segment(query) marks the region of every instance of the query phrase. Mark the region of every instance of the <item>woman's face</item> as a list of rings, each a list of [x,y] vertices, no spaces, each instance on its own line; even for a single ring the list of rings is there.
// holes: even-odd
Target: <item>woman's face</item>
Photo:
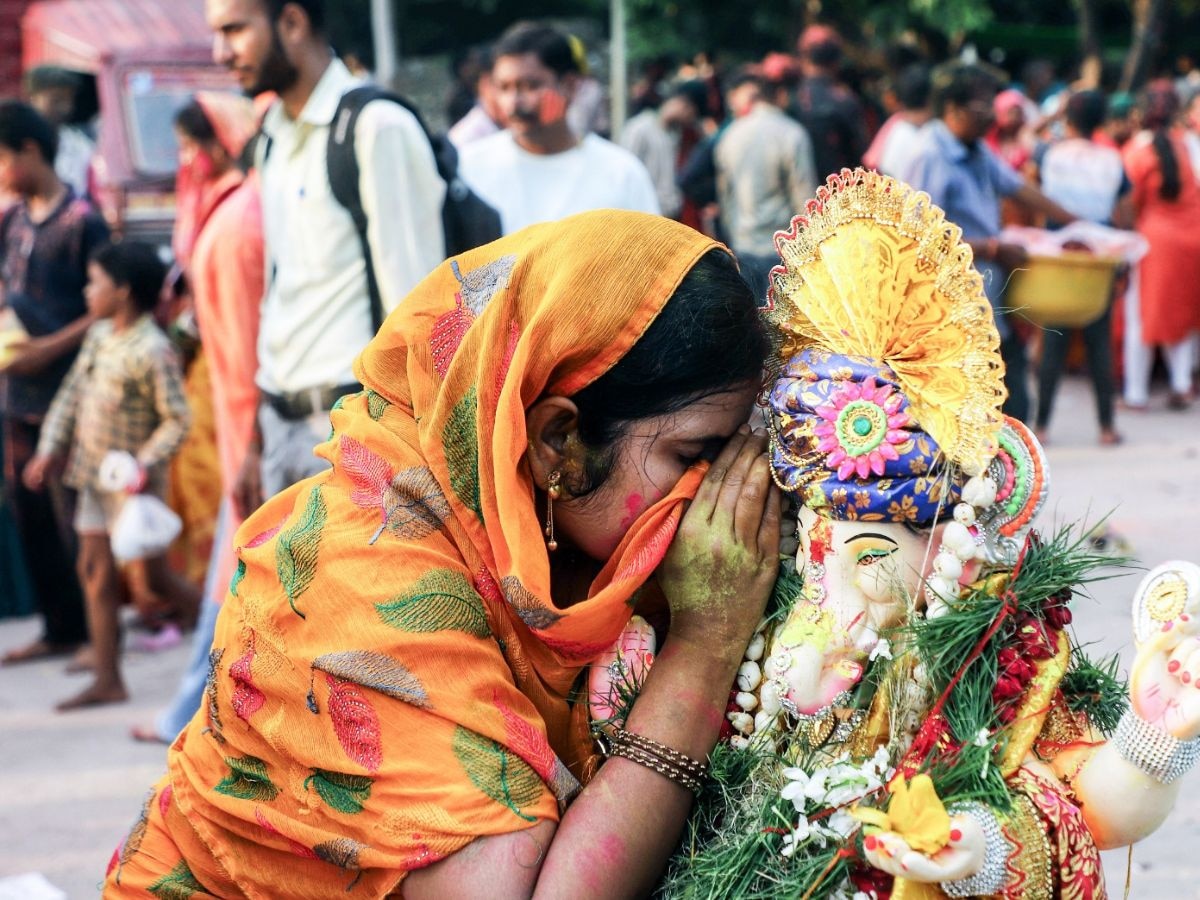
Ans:
[[[745,387],[705,397],[673,413],[634,422],[615,448],[613,464],[607,479],[593,492],[578,498],[567,497],[555,503],[554,511],[556,530],[588,556],[597,560],[608,560],[635,521],[643,512],[669,492],[689,468],[699,460],[712,460],[738,428],[749,421],[758,387],[749,383]]]
[[[800,547],[796,565],[804,574],[806,598],[830,612],[841,629],[855,638],[867,629],[875,634],[900,623],[913,598],[918,596],[924,577],[931,568],[941,529],[917,533],[900,524],[830,520],[803,506],[799,516]]]

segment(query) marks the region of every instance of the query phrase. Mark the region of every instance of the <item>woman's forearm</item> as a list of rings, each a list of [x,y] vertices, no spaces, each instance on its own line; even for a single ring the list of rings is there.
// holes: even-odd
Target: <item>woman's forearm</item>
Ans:
[[[554,836],[536,885],[536,898],[609,898],[647,896],[676,845],[694,799],[690,791],[652,769],[620,757],[611,758],[568,810]],[[626,724],[627,729],[700,761],[705,760],[717,741],[729,693],[740,659],[680,640],[669,640],[658,657]]]

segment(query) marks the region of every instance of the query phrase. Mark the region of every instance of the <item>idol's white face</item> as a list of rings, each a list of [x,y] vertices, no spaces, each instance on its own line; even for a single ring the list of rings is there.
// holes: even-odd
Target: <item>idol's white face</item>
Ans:
[[[929,531],[914,531],[901,524],[830,520],[804,506],[799,513],[800,546],[796,566],[803,574],[806,586],[805,597],[831,614],[838,627],[861,647],[864,631],[877,635],[899,624],[922,594],[923,579],[930,572],[940,528]]]

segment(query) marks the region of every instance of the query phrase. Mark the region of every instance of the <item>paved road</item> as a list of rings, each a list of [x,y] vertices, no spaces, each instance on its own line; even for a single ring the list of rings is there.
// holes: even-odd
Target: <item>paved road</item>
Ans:
[[[163,750],[129,740],[128,727],[148,719],[169,697],[185,657],[185,647],[156,655],[128,657],[127,676],[134,699],[125,705],[61,715],[48,712],[54,702],[76,690],[79,682],[54,662],[0,671],[0,900],[29,900],[4,891],[4,878],[39,871],[71,899],[94,897],[108,858],[137,813],[143,793],[162,771]],[[1122,447],[1097,448],[1091,397],[1081,382],[1066,382],[1048,448],[1053,474],[1052,501],[1042,520],[1095,520],[1112,511],[1111,526],[1130,541],[1137,556],[1147,567],[1177,556],[1200,561],[1200,407],[1182,414],[1158,411],[1124,415],[1119,424],[1128,439]],[[1143,900],[1200,898],[1200,770],[1186,780],[1178,807],[1161,831],[1134,849],[1131,897]],[[1096,642],[1098,653],[1120,652],[1129,661],[1128,603],[1137,576],[1101,583],[1076,608],[1077,633],[1084,642]],[[37,623],[29,619],[0,623],[0,649],[34,637]],[[1106,853],[1106,871],[1113,896],[1121,896],[1126,870],[1126,853]]]

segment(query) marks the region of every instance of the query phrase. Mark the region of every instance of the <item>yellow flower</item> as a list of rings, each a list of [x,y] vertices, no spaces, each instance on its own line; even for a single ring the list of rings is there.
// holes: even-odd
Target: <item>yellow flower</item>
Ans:
[[[913,850],[931,855],[948,845],[950,832],[950,819],[933,785],[932,779],[926,774],[918,774],[907,784],[902,776],[896,776],[888,787],[891,798],[887,811],[857,806],[851,810],[852,814],[866,825],[897,833]]]

